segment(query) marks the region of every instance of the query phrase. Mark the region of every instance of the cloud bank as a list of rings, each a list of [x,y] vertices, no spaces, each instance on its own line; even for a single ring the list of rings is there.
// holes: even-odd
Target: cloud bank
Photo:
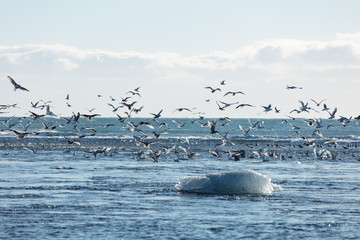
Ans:
[[[360,87],[358,79],[360,72],[360,33],[350,34],[343,34],[337,33],[335,39],[330,41],[308,41],[292,39],[272,39],[255,42],[230,52],[215,51],[206,54],[190,56],[184,56],[179,53],[167,52],[150,53],[135,51],[127,51],[119,52],[96,49],[86,50],[60,44],[56,45],[32,44],[20,46],[0,46],[0,54],[1,72],[3,76],[14,74],[24,78],[33,79],[32,84],[36,85],[36,79],[46,78],[46,81],[63,81],[63,86],[59,86],[58,93],[63,87],[63,93],[69,90],[65,87],[71,83],[72,88],[81,90],[86,83],[89,89],[98,90],[102,88],[111,94],[111,90],[134,87],[130,83],[144,85],[153,90],[154,85],[164,96],[152,97],[148,104],[159,104],[165,102],[173,107],[178,106],[179,102],[163,101],[179,92],[188,92],[192,100],[184,100],[186,104],[199,103],[206,97],[205,93],[198,94],[199,89],[203,89],[207,85],[212,84],[226,78],[232,81],[233,87],[256,92],[253,97],[249,96],[247,100],[256,102],[260,105],[266,105],[265,96],[274,95],[274,102],[280,103],[285,101],[268,90],[273,86],[284,86],[294,83],[309,87],[308,97],[327,97],[324,92],[334,98],[334,104],[342,104],[349,114],[351,109],[347,106],[350,101],[345,99],[356,89]],[[187,84],[191,84],[193,91],[189,89]],[[40,85],[45,83],[38,80]]]
[[[90,50],[86,50],[64,45],[47,45],[33,44],[21,46],[0,46],[0,58],[5,58],[9,63],[18,65],[23,64],[37,56],[48,57],[53,57],[56,64],[60,62],[65,66],[64,70],[69,70],[76,69],[83,60],[95,59],[100,62],[105,59],[121,60],[132,59],[136,59],[148,62],[147,67],[157,67],[174,68],[178,67],[187,68],[194,68],[214,70],[233,70],[240,68],[260,69],[271,72],[272,66],[279,64],[289,67],[299,66],[306,68],[322,70],[325,68],[359,68],[360,52],[360,33],[352,34],[342,34],[338,33],[335,40],[329,41],[304,41],[292,39],[275,39],[256,42],[251,45],[244,46],[233,52],[227,52],[215,51],[207,54],[184,57],[177,53],[162,52],[156,53],[146,53],[134,51],[116,52],[96,49]]]

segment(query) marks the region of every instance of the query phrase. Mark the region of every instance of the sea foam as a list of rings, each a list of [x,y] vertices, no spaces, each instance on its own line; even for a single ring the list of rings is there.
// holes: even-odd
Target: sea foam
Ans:
[[[199,176],[190,176],[182,177],[179,181],[175,186],[176,190],[181,192],[198,193],[221,194],[225,194],[229,195],[240,194],[268,195],[274,193],[272,192],[283,191],[281,186],[271,182],[270,178],[260,173],[253,170],[242,170],[238,171],[228,172],[223,172],[210,174]]]

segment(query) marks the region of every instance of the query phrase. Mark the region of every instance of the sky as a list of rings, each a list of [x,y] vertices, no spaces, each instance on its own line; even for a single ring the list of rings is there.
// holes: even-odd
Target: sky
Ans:
[[[337,107],[337,116],[355,117],[360,114],[360,109],[356,108],[360,86],[360,16],[358,12],[360,1],[321,0],[315,1],[256,0],[252,1],[159,1],[109,1],[60,1],[22,0],[6,1],[0,0],[2,12],[0,16],[0,104],[18,104],[16,108],[0,115],[29,115],[29,110],[42,114],[43,110],[31,108],[30,102],[50,101],[52,111],[60,116],[68,116],[75,112],[87,113],[89,109],[96,108],[93,112],[106,116],[116,116],[108,102],[117,107],[126,96],[132,96],[129,102],[136,101],[136,108],[144,106],[138,117],[149,117],[163,109],[162,117],[196,117],[200,115],[207,117],[258,118],[283,118],[289,115],[306,118],[315,117],[328,118],[329,114],[311,100],[324,101],[332,112]],[[318,112],[312,110],[308,113],[289,113],[301,106],[300,101],[307,103]],[[10,76],[17,82],[31,91],[15,91],[6,76]],[[272,111],[265,113],[263,107],[270,104],[280,110],[279,114]],[[217,103],[222,107],[222,102],[235,104],[220,111]],[[229,91],[241,91],[245,94],[223,96]],[[127,93],[139,87],[141,97]],[[178,108],[190,108],[192,112],[173,112]],[[242,103],[247,103],[256,107],[235,108]],[[119,115],[124,116],[127,107],[117,110]],[[223,90],[211,93],[207,86]],[[287,91],[287,85],[300,88]],[[219,85],[223,79],[227,85]],[[66,100],[67,93],[71,99]]]

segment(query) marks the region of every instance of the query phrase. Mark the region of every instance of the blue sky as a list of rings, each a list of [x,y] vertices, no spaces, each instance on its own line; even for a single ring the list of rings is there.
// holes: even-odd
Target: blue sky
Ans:
[[[18,1],[1,1],[0,27],[1,31],[0,46],[0,94],[1,104],[19,103],[21,109],[14,110],[16,114],[26,113],[30,106],[29,102],[41,99],[53,100],[54,111],[66,115],[74,111],[82,111],[94,105],[101,114],[113,116],[107,105],[110,96],[120,99],[125,96],[127,91],[141,86],[142,98],[138,99],[139,105],[144,105],[144,116],[164,108],[164,115],[172,117],[173,110],[178,107],[196,108],[210,116],[253,117],[283,117],[295,108],[299,108],[299,100],[305,101],[326,99],[330,107],[339,109],[339,115],[357,115],[351,105],[355,101],[360,85],[358,78],[360,71],[360,28],[359,1]],[[247,103],[254,104],[257,108],[237,110],[229,108],[225,111],[218,111],[216,101]],[[29,93],[13,91],[7,79],[7,74],[30,89]],[[222,93],[210,94],[204,86],[217,86],[224,78],[227,83]],[[273,113],[264,114],[261,106],[271,104],[282,109],[281,115]],[[223,97],[225,91],[244,91],[246,96]],[[70,92],[73,108],[67,108],[64,98]],[[303,86],[301,90],[289,91],[285,89],[286,85]],[[318,116],[329,117],[325,111]],[[103,98],[97,98],[97,94],[102,94]]]

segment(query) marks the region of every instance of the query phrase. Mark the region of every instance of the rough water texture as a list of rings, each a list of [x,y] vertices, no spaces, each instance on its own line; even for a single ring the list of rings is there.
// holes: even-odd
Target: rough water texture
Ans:
[[[136,136],[143,136],[140,132],[131,133],[128,129],[129,125],[113,119],[100,118],[90,121],[81,118],[75,130],[73,124],[54,130],[45,130],[38,120],[29,127],[28,132],[38,132],[19,140],[4,126],[0,126],[0,239],[7,239],[115,239],[294,239],[298,238],[313,239],[356,239],[360,237],[359,223],[360,181],[359,153],[360,135],[358,126],[354,120],[345,127],[335,119],[323,121],[322,136],[312,134],[314,129],[301,120],[287,120],[300,128],[295,132],[290,125],[275,119],[264,120],[263,128],[251,129],[248,136],[244,136],[237,125],[249,126],[248,119],[235,119],[223,126],[224,121],[218,121],[217,130],[223,134],[229,130],[225,143],[220,135],[210,134],[210,127],[201,127],[198,122],[190,123],[195,119],[177,119],[188,123],[181,129],[169,119],[159,119],[168,124],[169,132],[156,139],[151,132],[165,130],[154,124],[154,130],[144,126],[139,127],[150,136],[141,141],[151,144],[151,150],[140,143]],[[227,186],[238,186],[230,183],[243,182],[244,177],[254,191],[247,191],[234,192]],[[181,191],[190,186],[194,187],[194,179],[196,188],[208,194]],[[64,119],[42,119],[48,124],[64,124]],[[28,120],[15,118],[9,123],[20,121],[25,127]],[[153,123],[153,119],[131,119],[136,123],[143,121]],[[82,127],[97,128],[97,134],[91,137],[92,131]],[[198,154],[190,157],[183,149]],[[23,127],[18,123],[14,128],[21,131]],[[219,156],[214,156],[211,150],[216,150]],[[77,139],[80,144],[68,143]],[[209,120],[196,120],[203,124]],[[113,126],[105,127],[106,123],[113,123]],[[241,152],[238,159],[233,157]],[[87,137],[79,138],[82,133]]]

